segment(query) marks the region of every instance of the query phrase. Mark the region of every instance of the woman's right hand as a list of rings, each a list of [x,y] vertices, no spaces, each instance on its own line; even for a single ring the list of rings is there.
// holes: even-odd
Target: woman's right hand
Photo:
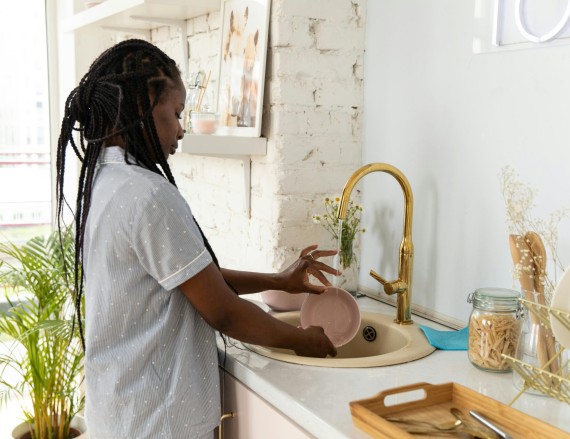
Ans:
[[[304,344],[294,349],[295,353],[300,356],[324,358],[329,355],[333,357],[337,355],[336,349],[328,337],[326,336],[322,327],[315,326],[311,326],[305,329],[300,328],[304,333]]]

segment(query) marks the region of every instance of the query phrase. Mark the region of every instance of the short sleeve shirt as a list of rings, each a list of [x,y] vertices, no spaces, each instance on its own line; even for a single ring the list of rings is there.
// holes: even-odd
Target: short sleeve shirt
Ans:
[[[213,430],[220,420],[219,382],[215,331],[204,321],[178,287],[212,262],[188,205],[175,186],[163,177],[140,166],[126,163],[123,148],[109,147],[102,151],[95,174],[84,244],[86,323],[86,417],[91,439],[157,439],[161,438],[180,439],[199,437]]]

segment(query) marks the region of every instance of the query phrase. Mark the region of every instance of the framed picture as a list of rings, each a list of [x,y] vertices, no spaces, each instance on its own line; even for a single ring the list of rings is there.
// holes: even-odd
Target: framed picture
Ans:
[[[228,135],[252,137],[259,137],[261,133],[261,123],[269,20],[270,0],[221,0],[221,21],[220,25],[221,37],[220,65],[218,87],[218,103],[217,108],[220,118],[218,133]]]

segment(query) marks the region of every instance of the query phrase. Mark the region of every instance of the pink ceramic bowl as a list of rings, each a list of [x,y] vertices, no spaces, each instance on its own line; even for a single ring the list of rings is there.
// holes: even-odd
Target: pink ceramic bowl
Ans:
[[[309,294],[309,293],[292,294],[281,290],[269,290],[261,292],[262,301],[274,311],[292,311],[301,309],[303,303]]]
[[[358,304],[354,297],[344,289],[330,286],[320,295],[313,294],[303,303],[300,314],[300,322],[302,327],[306,328],[310,326],[318,326],[323,328],[325,333],[329,338],[335,347],[343,346],[354,338],[358,331],[361,323],[361,316]]]

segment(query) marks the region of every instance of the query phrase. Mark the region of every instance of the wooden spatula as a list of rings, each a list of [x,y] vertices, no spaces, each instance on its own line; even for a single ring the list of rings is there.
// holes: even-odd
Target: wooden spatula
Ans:
[[[531,231],[525,234],[525,241],[529,244],[533,259],[534,267],[534,289],[536,292],[536,300],[538,304],[546,306],[546,301],[544,293],[544,281],[546,274],[547,253],[541,237],[536,233]],[[549,327],[542,326],[547,347],[548,357],[550,359],[556,355],[555,342],[554,335]],[[560,366],[558,358],[550,364],[550,369],[552,373],[557,373]]]
[[[533,278],[534,270],[534,265],[529,244],[525,240],[525,236],[511,234],[509,237],[510,249],[513,262],[515,266],[520,264],[522,268],[519,272],[519,281],[526,300],[535,303],[534,290],[535,287]],[[540,324],[539,318],[531,312],[530,316],[532,323],[538,325],[537,344],[537,357],[540,367],[543,368],[549,359],[547,345],[543,328]]]
[[[510,235],[509,237],[510,249],[513,262],[515,266],[519,265],[523,269],[519,270],[519,280],[521,287],[526,299],[533,302],[535,301],[534,296],[534,282],[533,278],[534,266],[529,246],[525,241],[523,236],[519,235]]]

